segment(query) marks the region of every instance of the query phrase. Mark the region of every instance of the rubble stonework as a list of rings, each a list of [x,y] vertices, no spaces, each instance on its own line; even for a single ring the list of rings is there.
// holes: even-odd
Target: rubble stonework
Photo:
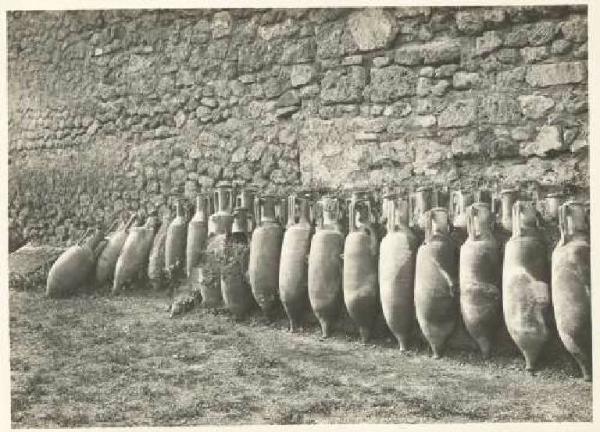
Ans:
[[[587,86],[587,8],[580,6],[445,8],[441,7],[344,9],[115,10],[8,13],[9,190],[11,227],[55,243],[74,238],[95,221],[111,220],[122,209],[163,210],[180,197],[190,198],[221,180],[241,180],[272,192],[286,192],[298,186],[368,186],[376,189],[385,183],[407,185],[434,178],[449,185],[476,176],[510,181],[531,179],[554,184],[566,182],[584,189],[589,188]]]

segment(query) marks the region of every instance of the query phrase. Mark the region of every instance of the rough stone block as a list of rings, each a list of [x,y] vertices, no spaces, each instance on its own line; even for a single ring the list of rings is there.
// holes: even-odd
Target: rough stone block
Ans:
[[[218,104],[215,98],[207,97],[203,97],[200,101],[201,105],[203,105],[210,108],[215,108],[219,105]]]
[[[372,154],[372,164],[376,166],[396,165],[395,166],[401,165],[411,167],[413,161],[412,152],[406,140],[402,139],[397,139],[399,140],[382,142],[379,145],[379,149]]]
[[[504,22],[506,18],[506,10],[499,8],[484,8],[483,11],[483,20],[487,23],[500,24]]]
[[[216,13],[213,17],[212,25],[211,26],[213,38],[218,39],[230,35],[232,31],[232,17],[228,11],[221,11]]]
[[[421,68],[418,75],[421,77],[426,77],[433,78],[435,70],[432,66],[428,66]]]
[[[550,56],[549,50],[547,46],[540,46],[536,47],[525,47],[520,50],[523,60],[527,63],[535,63],[546,59]]]
[[[305,99],[314,98],[319,95],[320,90],[318,84],[311,84],[303,87],[299,89],[299,94],[301,98]]]
[[[386,48],[396,35],[397,29],[394,18],[385,10],[378,8],[367,8],[362,10],[354,12],[348,17],[348,27],[353,39],[359,50],[364,51]]]
[[[335,186],[344,184],[352,172],[359,169],[359,159],[365,144],[357,144],[354,134],[355,132],[350,128],[346,119],[326,120],[309,119],[304,123],[304,127],[299,129],[298,140],[300,169],[303,174],[303,182],[310,184],[314,182],[321,182],[329,186]]]
[[[424,19],[428,19],[431,14],[431,7],[399,7],[394,10],[394,14],[397,18],[401,19],[408,18],[416,18],[420,17]]]
[[[535,23],[528,26],[528,40],[529,44],[533,46],[537,46],[544,45],[552,41],[558,32],[558,28],[555,22],[547,21],[543,21],[541,22]]]
[[[478,73],[458,72],[453,75],[453,87],[457,89],[467,89],[475,87],[479,84],[480,80]]]
[[[177,128],[181,128],[185,123],[186,119],[186,116],[184,112],[183,111],[179,111],[174,118],[174,121]]]
[[[245,45],[241,46],[238,50],[238,54],[237,61],[239,70],[243,73],[257,72],[264,66],[265,60],[264,56],[262,54],[263,48],[257,44],[252,45]],[[254,82],[253,80],[248,82]]]
[[[198,192],[198,188],[197,181],[193,180],[186,180],[184,186],[184,196],[189,199],[194,199],[196,196]]]
[[[329,22],[321,24],[316,27],[315,36],[317,47],[317,56],[320,58],[329,58],[338,56],[343,54],[343,47],[341,43],[341,38],[344,28],[344,23],[340,21],[336,21],[334,22]]]
[[[435,96],[443,96],[446,92],[450,86],[450,83],[446,80],[441,80],[431,87],[431,93]]]
[[[136,73],[147,69],[151,67],[153,63],[153,59],[146,56],[140,55],[131,55],[126,70],[129,73]]]
[[[415,111],[419,114],[423,114],[434,113],[434,107],[438,106],[436,104],[433,100],[429,99],[418,99],[416,102],[415,107]]]
[[[551,49],[552,54],[563,54],[567,52],[568,52],[572,45],[571,42],[565,39],[559,39],[552,42]]]
[[[387,117],[404,117],[408,115],[412,112],[412,108],[410,103],[403,101],[399,101],[395,103],[386,107],[383,112],[383,115]]]
[[[279,132],[278,137],[278,141],[282,144],[288,145],[292,145],[296,143],[297,137],[296,132],[289,128],[284,128]]]
[[[430,92],[432,85],[432,80],[429,78],[423,77],[419,77],[417,81],[417,85],[416,92],[417,96],[423,97],[428,95]]]
[[[458,11],[456,14],[456,22],[458,30],[465,34],[472,35],[479,34],[484,28],[484,23],[482,15],[479,10],[467,10],[463,11]]]
[[[191,86],[195,84],[195,76],[193,72],[187,69],[182,69],[177,73],[176,80],[176,86],[178,87],[187,86]]]
[[[361,55],[352,55],[354,56],[349,56],[342,59],[341,64],[341,65],[345,66],[358,65],[362,65],[363,61],[363,56]]]
[[[373,60],[373,66],[377,68],[385,67],[385,66],[389,65],[390,61],[390,59],[389,57],[385,57],[381,56],[383,57],[375,57]]]
[[[284,46],[282,55],[280,61],[283,64],[288,64],[307,63],[315,59],[316,45],[314,38],[307,38],[294,41],[290,41]]]
[[[283,79],[277,77],[273,77],[264,82],[262,87],[264,91],[264,95],[269,99],[271,99],[279,96],[286,90],[287,84]]]
[[[365,105],[364,114],[363,113],[363,107],[361,107],[361,114],[365,115],[369,114],[374,116],[378,116],[382,114],[384,111],[384,106],[379,104],[373,104],[367,110],[368,104],[366,107]]]
[[[564,108],[568,113],[573,114],[578,114],[583,113],[588,111],[588,96],[587,92],[575,91],[566,94],[562,102]]]
[[[365,132],[373,132],[378,133],[384,131],[386,127],[386,120],[382,119],[374,119],[366,117],[358,117],[349,121],[349,127],[355,129],[359,129]]]
[[[212,114],[212,110],[210,108],[203,106],[201,106],[196,109],[196,118],[198,119],[202,122],[208,122],[211,118]]]
[[[527,117],[534,119],[538,119],[543,117],[555,104],[552,98],[547,97],[538,95],[523,95],[518,98],[522,113]]]
[[[525,79],[527,71],[526,67],[520,66],[513,69],[506,71],[499,72],[496,77],[496,82],[499,86],[513,89],[518,83],[522,83]]]
[[[456,63],[460,61],[461,51],[461,46],[459,41],[455,39],[440,39],[421,45],[424,62],[426,64]]]
[[[528,28],[523,26],[513,30],[505,35],[504,40],[504,45],[508,47],[515,47],[519,48],[523,47],[527,45],[529,40]]]
[[[364,88],[366,80],[365,71],[363,67],[357,66],[352,66],[346,71],[340,69],[327,71],[324,76],[321,82],[321,98],[325,104],[334,103],[344,103],[359,102],[362,98],[362,92]]]
[[[430,139],[424,138],[419,138],[412,140],[409,144],[415,155],[415,160],[413,164],[413,169],[416,174],[434,175],[437,171],[436,166],[442,162],[452,157],[451,147]]]
[[[246,84],[250,84],[256,82],[256,75],[254,74],[243,74],[238,77],[238,79],[241,83]]]
[[[487,144],[484,150],[488,157],[496,159],[505,159],[518,157],[519,153],[519,145],[515,143],[508,137],[501,136],[493,139]]]
[[[503,94],[490,94],[484,96],[480,99],[478,113],[480,121],[495,124],[516,124],[521,118],[521,113],[518,101],[513,97]]]
[[[339,58],[328,58],[324,59],[320,59],[319,61],[320,67],[322,70],[332,69],[336,68],[340,66],[341,62]]]
[[[587,18],[580,15],[573,15],[568,20],[560,24],[560,29],[562,33],[566,39],[579,43],[583,42],[587,40]]]
[[[410,66],[411,65],[417,65],[423,63],[423,56],[421,51],[421,47],[417,45],[410,45],[399,48],[395,51],[394,56],[394,60],[397,64]]]
[[[501,47],[503,42],[498,31],[488,31],[483,34],[483,36],[476,39],[476,52],[481,55],[489,53]]]
[[[563,150],[563,145],[561,133],[558,126],[545,125],[541,127],[535,140],[531,142],[527,142],[521,145],[520,151],[519,153],[523,156],[530,156],[535,155],[543,157],[550,151],[558,151]]]
[[[368,132],[356,132],[354,136],[356,141],[376,141],[378,137],[376,133]]]
[[[353,115],[358,115],[360,111],[359,105],[357,104],[339,104],[335,107],[336,109],[336,116]]]
[[[582,59],[586,59],[588,55],[588,45],[587,43],[583,43],[577,48],[573,54],[575,58]]]
[[[370,100],[373,102],[388,102],[396,100],[403,97],[414,95],[416,90],[415,85],[416,76],[410,69],[400,66],[393,66],[377,69],[371,69]]]
[[[575,139],[571,145],[571,152],[575,153],[582,149],[586,149],[588,146],[588,142],[587,137],[583,137]]]
[[[563,142],[566,146],[570,146],[573,142],[577,136],[579,132],[579,129],[574,127],[570,127],[568,128],[564,128],[563,131]]]
[[[438,78],[447,78],[452,77],[454,73],[458,70],[458,66],[454,64],[450,64],[446,65],[443,65],[439,67],[435,70],[435,77]]]
[[[280,108],[283,107],[287,107],[300,105],[301,101],[296,90],[289,90],[282,94],[277,101],[275,106]]]
[[[262,25],[258,27],[257,32],[258,36],[264,40],[269,41],[275,39],[279,39],[292,36],[298,31],[298,27],[291,18],[289,18],[284,21],[271,25]]]
[[[265,141],[261,139],[254,142],[251,146],[247,154],[248,161],[255,162],[261,159],[268,145]]]
[[[283,118],[291,116],[291,115],[299,110],[299,106],[291,106],[287,107],[279,108],[275,111],[275,116],[278,118]]]
[[[456,127],[461,127],[469,125],[476,119],[477,111],[477,107],[475,99],[469,98],[453,101],[447,108],[442,111],[438,117],[438,126],[443,128]]]
[[[516,141],[526,141],[530,140],[533,136],[534,132],[535,132],[532,126],[526,125],[528,126],[518,126],[512,129],[510,133],[511,138]]]
[[[231,158],[231,162],[234,163],[240,163],[244,161],[245,160],[247,151],[245,147],[241,146],[243,147],[239,147],[232,153]]]
[[[544,87],[563,84],[578,83],[586,80],[586,68],[585,63],[579,62],[564,62],[566,63],[544,64],[530,66],[527,72],[526,80],[529,85],[536,87]]]
[[[459,136],[453,139],[451,144],[452,152],[455,155],[463,156],[476,155],[480,153],[481,149],[477,140],[477,131],[473,130],[468,133],[469,134]]]
[[[398,120],[394,120],[389,123],[386,128],[387,132],[391,134],[404,134],[406,131],[405,125],[407,120],[401,119]]]
[[[408,35],[411,40],[415,37],[413,36],[418,33],[419,24],[419,20],[413,19],[409,20],[402,20],[398,22],[399,33],[402,35]]]
[[[433,115],[416,115],[409,118],[405,125],[407,128],[414,129],[427,128],[432,127],[436,125],[436,117]]]

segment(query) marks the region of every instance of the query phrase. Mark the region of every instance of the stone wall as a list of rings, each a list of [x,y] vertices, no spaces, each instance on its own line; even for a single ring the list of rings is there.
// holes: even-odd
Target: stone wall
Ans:
[[[587,10],[585,6],[556,7],[336,9],[304,10],[141,10],[8,13],[9,156],[10,226],[54,243],[78,236],[88,224],[111,219],[122,208],[151,210],[169,205],[175,197],[190,196],[222,179],[237,180],[282,192],[301,185],[312,187],[366,185],[377,189],[383,184],[413,185],[433,181],[452,185],[479,178],[498,179],[507,183],[531,178],[547,184],[570,184],[586,195],[589,186],[587,88]]]

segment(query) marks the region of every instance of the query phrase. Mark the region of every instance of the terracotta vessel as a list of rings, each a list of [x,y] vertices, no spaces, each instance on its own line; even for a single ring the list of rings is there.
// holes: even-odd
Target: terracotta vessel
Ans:
[[[310,201],[308,196],[290,195],[288,199],[287,212],[288,216],[287,225],[282,244],[279,271],[279,295],[289,321],[289,330],[294,333],[301,324],[309,305],[308,294],[308,261],[311,239],[314,231],[310,219]]]
[[[511,238],[506,244],[504,252],[503,275],[502,287],[503,291],[503,312],[508,331],[510,335],[526,359],[526,369],[530,371],[534,369],[541,350],[550,337],[551,304],[550,291],[550,267],[546,251],[546,246],[538,226],[537,212],[533,201],[516,201],[513,206],[512,217],[513,228]]]
[[[316,231],[312,239],[310,247],[308,269],[308,287],[309,299],[313,312],[319,321],[323,338],[330,337],[342,306],[343,297],[342,284],[342,274],[343,267],[342,256],[344,244],[344,237],[339,226],[340,212],[339,201],[333,197],[323,197],[316,205],[318,223]]]
[[[555,248],[552,257],[552,303],[559,336],[565,347],[577,361],[585,380],[591,380],[592,368],[591,303],[590,252],[589,229],[585,204],[575,201],[570,201],[559,207],[559,224],[561,232],[561,239]]]
[[[489,357],[493,344],[494,339],[502,318],[501,276],[502,263],[498,244],[493,235],[494,221],[489,204],[478,202],[468,207],[466,216],[468,237],[460,250],[460,266],[459,270],[460,292],[460,302],[462,317],[467,331],[477,344],[485,358]]]
[[[418,323],[433,352],[434,358],[439,358],[442,354],[449,338],[453,332],[457,323],[459,314],[458,309],[459,300],[458,283],[458,258],[457,249],[449,234],[448,217],[446,208],[436,207],[427,212],[427,222],[424,243],[419,247],[416,260],[414,297],[415,301],[415,309]]]
[[[414,308],[414,279],[416,254],[418,245],[416,236],[409,227],[409,217],[410,211],[409,200],[399,197],[392,196],[387,198],[386,212],[387,226],[387,233],[380,244],[379,267],[379,289],[382,309],[385,320],[398,342],[401,351],[407,350],[414,328],[415,313]]]

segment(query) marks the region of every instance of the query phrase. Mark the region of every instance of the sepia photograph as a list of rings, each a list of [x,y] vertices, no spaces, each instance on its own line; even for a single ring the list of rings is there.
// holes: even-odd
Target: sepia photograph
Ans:
[[[488,4],[321,6],[296,3],[289,7],[172,6],[137,9],[125,2],[118,8],[5,8],[5,40],[7,197],[7,368],[9,425],[13,429],[267,425],[554,423],[592,424],[593,358],[592,340],[590,158],[588,27],[590,3],[504,5]]]

